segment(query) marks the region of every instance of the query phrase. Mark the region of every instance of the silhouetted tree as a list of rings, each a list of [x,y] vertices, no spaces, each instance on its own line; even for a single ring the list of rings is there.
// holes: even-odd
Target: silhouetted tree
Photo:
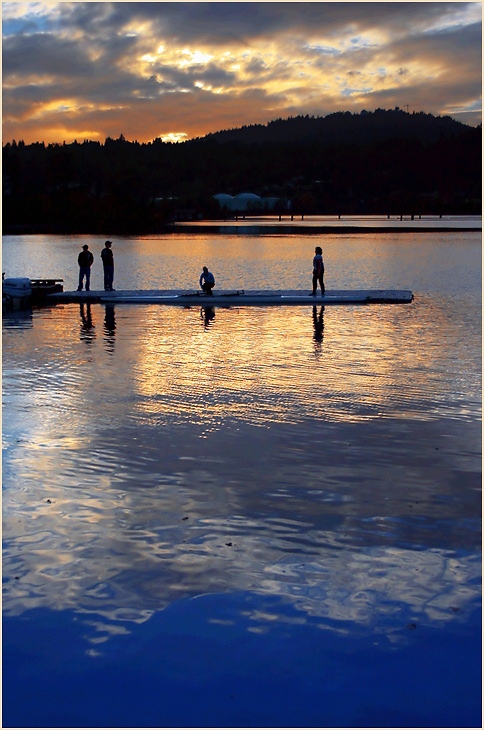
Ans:
[[[481,213],[481,159],[482,129],[469,127],[447,117],[436,117],[421,112],[408,114],[398,108],[357,114],[342,111],[323,118],[304,116],[278,119],[266,125],[251,125],[176,144],[156,139],[149,143],[128,142],[121,133],[117,139],[107,138],[103,144],[93,141],[53,144],[15,142],[3,146],[3,222],[5,231],[130,232],[156,231],[169,223],[178,210],[187,210],[206,217],[224,216],[212,196],[217,193],[252,192],[281,199],[282,208],[289,196],[296,214],[416,213]]]

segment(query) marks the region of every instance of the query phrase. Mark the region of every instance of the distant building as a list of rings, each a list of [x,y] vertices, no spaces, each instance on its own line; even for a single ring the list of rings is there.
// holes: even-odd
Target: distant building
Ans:
[[[228,194],[222,193],[212,196],[219,204],[222,210],[246,212],[249,211],[256,211],[273,210],[280,202],[280,198],[265,198],[249,192],[232,196]]]
[[[221,193],[213,196],[214,199],[219,203],[220,207],[232,210],[232,202],[234,201],[234,197],[228,194]]]

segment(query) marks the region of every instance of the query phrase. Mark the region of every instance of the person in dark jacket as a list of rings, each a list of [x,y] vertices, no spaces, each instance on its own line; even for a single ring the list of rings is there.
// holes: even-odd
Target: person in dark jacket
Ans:
[[[79,254],[78,258],[79,270],[79,283],[77,291],[82,291],[84,276],[85,278],[85,290],[90,291],[90,279],[91,267],[94,261],[93,254],[87,249],[89,248],[87,244],[83,245],[82,250]]]
[[[114,258],[113,253],[111,249],[112,241],[105,241],[105,247],[101,253],[101,258],[103,263],[104,271],[104,290],[109,291],[113,291],[114,263]]]

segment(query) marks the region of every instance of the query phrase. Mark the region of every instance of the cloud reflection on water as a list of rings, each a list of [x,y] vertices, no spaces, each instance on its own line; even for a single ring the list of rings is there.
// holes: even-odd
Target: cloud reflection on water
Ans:
[[[201,594],[245,591],[276,596],[295,605],[303,617],[316,617],[321,627],[349,632],[373,631],[391,636],[410,620],[429,625],[457,619],[479,601],[479,524],[475,518],[479,485],[477,459],[469,459],[465,470],[444,469],[435,476],[430,461],[434,447],[420,438],[424,433],[440,443],[445,458],[452,458],[438,428],[414,434],[394,423],[390,438],[384,426],[374,426],[363,442],[353,446],[357,426],[350,424],[320,430],[317,438],[326,437],[326,448],[320,445],[320,464],[310,466],[302,457],[304,445],[311,451],[315,444],[315,423],[302,426],[297,437],[289,426],[265,432],[256,427],[212,433],[205,441],[192,432],[183,439],[183,457],[179,456],[179,433],[166,434],[162,439],[148,428],[106,433],[101,447],[72,442],[60,461],[58,444],[35,445],[34,452],[50,451],[52,460],[18,462],[18,490],[9,490],[4,497],[4,611],[12,616],[36,608],[66,609],[99,614],[102,627],[143,621],[176,600]],[[414,463],[404,465],[411,451]],[[54,475],[48,483],[42,474]],[[136,432],[138,445],[131,440]]]
[[[37,312],[24,330],[4,329],[4,411],[13,417],[4,427],[4,612],[14,616],[35,608],[70,609],[99,617],[88,640],[96,644],[180,599],[201,594],[245,591],[274,595],[297,606],[302,621],[315,616],[323,628],[346,632],[374,631],[393,636],[397,627],[410,621],[428,624],[459,619],[479,598],[479,587],[480,441],[477,427],[479,374],[474,336],[454,312],[452,321],[438,303],[427,309],[421,300],[407,308],[329,308],[323,313],[324,335],[315,358],[313,308],[289,309],[218,310],[208,327],[197,308],[117,307],[115,313],[93,304],[89,321],[76,305]]]

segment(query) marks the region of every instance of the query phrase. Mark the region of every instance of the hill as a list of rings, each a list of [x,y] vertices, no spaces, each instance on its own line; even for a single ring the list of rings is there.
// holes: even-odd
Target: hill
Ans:
[[[373,112],[362,111],[359,115],[348,112],[337,112],[324,117],[297,116],[285,120],[279,119],[264,125],[251,125],[207,135],[204,139],[213,140],[219,143],[236,142],[247,144],[260,144],[288,143],[304,145],[316,143],[332,146],[351,143],[361,145],[384,141],[390,139],[416,139],[423,143],[430,143],[439,139],[460,135],[469,127],[447,116],[438,117],[422,112],[409,114],[398,108],[392,110],[377,109]]]
[[[234,194],[249,192],[279,200],[272,212],[286,211],[290,199],[294,214],[479,214],[481,210],[481,164],[482,129],[465,126],[449,118],[420,113],[409,114],[397,109],[356,114],[340,112],[323,118],[299,117],[210,134],[202,138],[175,144],[156,139],[149,143],[127,142],[122,135],[117,139],[107,138],[103,144],[91,141],[56,144],[14,142],[3,147],[3,233],[19,231],[46,231],[98,233],[102,234],[155,232],[178,217],[223,218],[224,214],[213,196],[218,193]]]

